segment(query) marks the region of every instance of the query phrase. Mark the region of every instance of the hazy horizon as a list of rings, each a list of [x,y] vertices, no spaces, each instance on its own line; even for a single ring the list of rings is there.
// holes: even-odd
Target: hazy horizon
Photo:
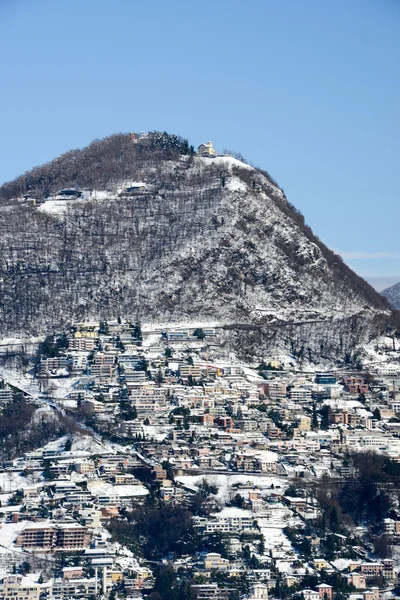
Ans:
[[[381,292],[387,288],[392,286],[399,282],[400,282],[400,275],[394,276],[371,276],[361,275],[364,279],[370,283],[377,291]]]

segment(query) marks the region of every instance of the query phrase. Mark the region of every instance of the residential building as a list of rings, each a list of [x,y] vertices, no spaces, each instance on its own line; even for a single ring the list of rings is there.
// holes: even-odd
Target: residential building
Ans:
[[[368,383],[366,381],[364,377],[360,376],[351,376],[347,377],[344,377],[343,380],[344,385],[350,394],[356,394],[367,393],[369,389]]]
[[[217,553],[207,553],[204,558],[204,568],[207,570],[226,570],[229,564],[229,560],[221,557],[221,555]]]
[[[211,141],[201,144],[198,148],[197,154],[200,156],[207,157],[212,157],[216,156],[216,152],[213,147],[213,145]]]
[[[55,523],[49,522],[45,523],[41,522],[36,523],[34,522],[26,525],[24,529],[17,537],[16,545],[20,546],[25,550],[41,549],[51,551],[81,549],[86,547],[89,541],[88,533],[86,528],[74,522]]]
[[[34,583],[30,578],[19,575],[8,575],[1,580],[0,585],[0,600],[39,600],[42,589],[40,584]]]
[[[281,399],[285,397],[287,392],[287,385],[285,381],[278,379],[274,379],[272,380],[268,380],[265,384],[265,392],[267,396],[273,400]]]

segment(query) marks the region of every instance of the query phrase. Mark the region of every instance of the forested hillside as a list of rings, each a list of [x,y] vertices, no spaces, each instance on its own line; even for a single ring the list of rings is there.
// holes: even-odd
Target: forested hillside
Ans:
[[[341,259],[320,242],[269,175],[231,157],[203,158],[196,156],[187,141],[175,136],[154,132],[134,142],[125,134],[114,135],[80,150],[69,152],[42,167],[38,167],[0,188],[0,326],[2,334],[21,333],[40,334],[54,327],[61,328],[74,320],[122,317],[156,321],[215,321],[225,326],[236,344],[251,353],[254,345],[291,344],[296,352],[339,354],[380,331],[391,317],[387,301],[347,267]],[[80,190],[81,197],[57,203],[57,192],[66,187]]]
[[[400,282],[382,291],[381,293],[390,303],[395,309],[400,310]]]

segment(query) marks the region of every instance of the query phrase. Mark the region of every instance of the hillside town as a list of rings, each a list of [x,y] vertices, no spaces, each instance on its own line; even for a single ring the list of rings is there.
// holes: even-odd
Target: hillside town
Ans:
[[[396,336],[380,338],[356,367],[352,364],[318,370],[285,354],[264,357],[258,364],[246,365],[231,353],[220,327],[212,325],[153,327],[121,320],[75,323],[68,331],[50,335],[41,343],[35,359],[19,369],[5,365],[0,372],[2,466],[0,477],[0,600],[67,600],[83,598],[224,599],[378,600],[399,597],[400,547],[400,350]],[[34,429],[52,421],[62,422],[62,436],[50,432],[44,446],[34,446]],[[16,411],[20,416],[30,407],[31,421],[14,445],[11,419]]]

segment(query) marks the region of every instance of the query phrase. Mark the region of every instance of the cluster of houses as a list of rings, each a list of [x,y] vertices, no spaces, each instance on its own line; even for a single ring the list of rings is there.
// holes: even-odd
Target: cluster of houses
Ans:
[[[349,451],[374,450],[396,460],[400,459],[399,414],[400,375],[392,369],[389,374],[330,373],[300,372],[286,366],[281,357],[270,357],[254,368],[226,359],[221,348],[221,332],[213,326],[159,328],[142,331],[140,324],[118,321],[110,323],[76,323],[60,345],[55,335],[51,353],[42,355],[34,376],[39,391],[34,401],[55,403],[87,427],[88,434],[74,434],[4,463],[0,479],[0,574],[0,598],[56,599],[102,597],[136,598],[150,593],[154,583],[153,566],[112,541],[104,525],[112,519],[119,519],[129,507],[145,502],[151,484],[134,476],[145,468],[161,505],[188,507],[206,481],[214,490],[207,494],[208,514],[193,517],[199,536],[224,536],[228,552],[201,552],[184,559],[194,576],[193,593],[199,598],[229,598],[238,581],[246,580],[248,585],[240,597],[262,600],[279,595],[279,584],[308,600],[335,598],[336,589],[321,578],[312,590],[301,585],[306,574],[338,575],[351,589],[351,600],[379,600],[383,585],[395,585],[398,564],[392,559],[377,560],[370,550],[361,549],[359,559],[346,558],[346,544],[337,550],[337,561],[318,556],[322,546],[312,539],[313,557],[304,559],[285,536],[285,527],[312,522],[322,515],[316,499],[310,496],[297,496],[287,490],[293,481],[348,477],[353,467],[345,457]],[[400,533],[400,516],[392,515],[381,526],[394,540]],[[0,405],[12,402],[12,388],[4,381],[0,383]],[[175,568],[182,568],[182,562],[169,558]]]

